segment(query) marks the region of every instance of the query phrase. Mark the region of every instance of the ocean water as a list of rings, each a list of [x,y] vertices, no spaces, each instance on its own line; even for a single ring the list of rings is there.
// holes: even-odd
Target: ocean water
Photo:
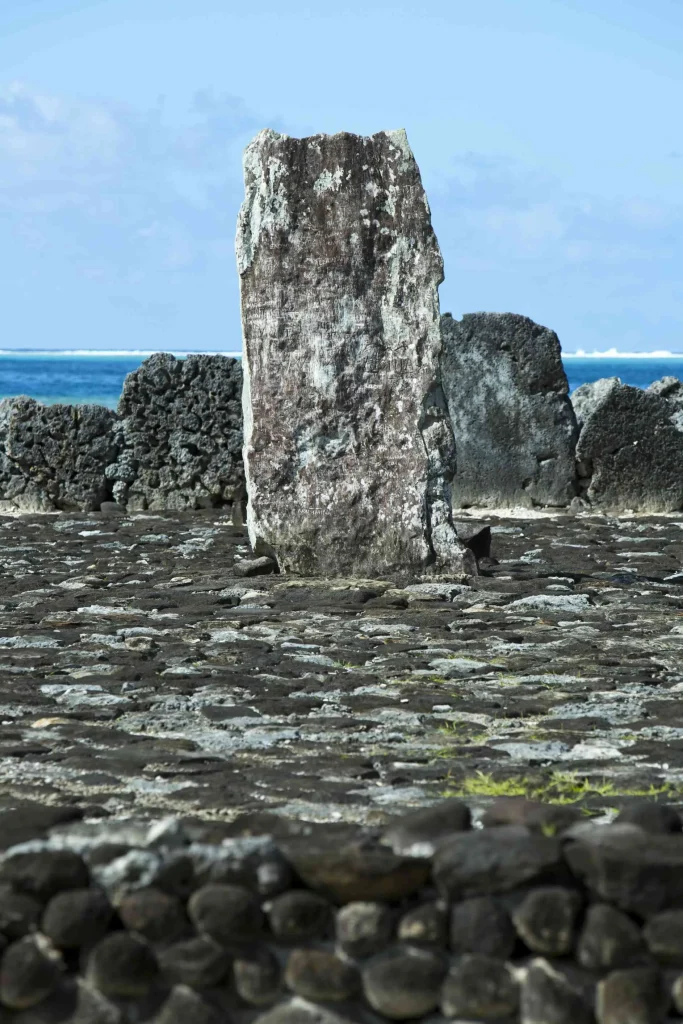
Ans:
[[[71,353],[48,353],[9,351],[0,352],[0,398],[27,395],[47,404],[58,402],[71,403],[90,402],[116,408],[126,375],[139,367],[150,352]],[[624,383],[643,388],[663,376],[670,375],[683,378],[683,355],[660,354],[627,356],[610,353],[598,356],[564,355],[564,363],[571,392],[581,384],[605,377],[618,376]],[[173,353],[180,358],[188,353]],[[226,355],[240,355],[233,352]]]

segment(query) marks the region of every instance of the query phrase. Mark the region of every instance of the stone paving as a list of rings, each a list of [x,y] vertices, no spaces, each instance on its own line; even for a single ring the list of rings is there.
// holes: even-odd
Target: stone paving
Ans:
[[[631,799],[648,795],[683,806],[683,516],[491,515],[493,557],[471,583],[455,578],[362,580],[240,575],[239,561],[251,557],[245,533],[218,509],[195,512],[52,514],[0,518],[2,581],[0,608],[0,810],[37,803],[86,808],[86,815],[178,815],[187,819],[286,818],[382,824],[400,811],[432,803],[445,794],[464,795],[477,810],[501,794],[521,794],[578,805],[603,818]]]

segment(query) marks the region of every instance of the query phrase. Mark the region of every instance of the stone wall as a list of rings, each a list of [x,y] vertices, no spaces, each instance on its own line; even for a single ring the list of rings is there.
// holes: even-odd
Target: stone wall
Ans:
[[[455,799],[397,818],[377,830],[281,821],[273,833],[259,834],[250,822],[111,821],[67,822],[6,850],[0,861],[0,1004],[3,1021],[180,1024],[377,1024],[394,1021],[496,1021],[526,1024],[617,1024],[672,1021],[683,1016],[683,838],[680,818],[673,808],[652,803],[632,803],[611,826],[586,820],[573,808],[509,798],[496,801],[473,828],[469,807]],[[18,812],[5,812],[11,832]]]
[[[114,431],[118,452],[116,460],[105,468],[114,499],[132,509],[174,509],[212,507],[239,501],[244,492],[242,461],[242,368],[240,360],[218,355],[193,355],[179,361],[171,355],[159,353],[152,356],[125,380]]]
[[[111,410],[95,405],[44,405],[30,398],[21,397],[0,401],[0,500],[5,508],[23,511],[76,510],[94,511],[111,496],[104,469],[116,456],[118,450],[114,435],[115,415]]]
[[[117,412],[96,405],[45,405],[24,396],[0,401],[0,508],[25,512],[96,510],[109,501],[134,509],[192,509],[225,505],[240,506],[245,495],[242,456],[241,394],[242,390],[242,368],[239,360],[218,355],[197,355],[180,361],[168,354],[156,354],[127,376]]]

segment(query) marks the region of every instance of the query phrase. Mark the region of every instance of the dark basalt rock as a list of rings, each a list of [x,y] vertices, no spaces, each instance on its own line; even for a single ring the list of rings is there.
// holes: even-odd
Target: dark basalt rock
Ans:
[[[260,934],[264,921],[264,917],[258,900],[250,891],[241,886],[222,884],[209,884],[198,889],[190,898],[188,905],[188,913],[194,925],[201,934],[206,935],[220,944],[228,946],[251,941]]]
[[[413,893],[426,883],[430,869],[429,862],[424,859],[401,857],[371,841],[355,840],[340,843],[332,836],[328,839],[321,837],[283,840],[280,845],[296,872],[310,888],[327,896],[336,902],[345,903],[358,900],[398,900]]]
[[[9,888],[1,888],[0,893],[0,933],[11,939],[20,938],[28,933],[36,930],[43,913],[43,903],[27,893],[16,892]]]
[[[28,1009],[40,1003],[56,989],[60,982],[64,965],[59,955],[44,936],[37,934],[22,938],[13,943],[4,951],[0,965],[0,1005],[16,1010]]]
[[[665,1021],[671,1001],[660,972],[653,968],[641,967],[615,971],[610,974],[599,983],[597,988],[596,1013],[598,1024],[623,1024],[627,1021],[636,1021],[640,1024],[661,1024]]]
[[[635,827],[625,825],[603,830],[593,830],[578,841],[566,843],[565,857],[573,873],[599,898],[614,904],[623,910],[646,918],[664,909],[683,909],[683,835],[648,835]]]
[[[531,951],[551,956],[565,956],[572,952],[575,943],[577,920],[582,903],[581,896],[575,891],[557,886],[555,887],[541,887],[527,894],[512,914],[512,919],[519,936]]]
[[[264,129],[245,149],[245,199],[239,215],[237,243],[244,345],[244,455],[248,495],[247,524],[254,553],[275,556],[282,572],[370,575],[394,571],[476,572],[475,556],[459,542],[451,517],[452,433],[439,381],[440,325],[437,288],[443,277],[443,266],[419,172],[404,131],[381,132],[368,138],[346,133],[297,139]]]
[[[185,986],[179,985],[173,988],[154,1019],[154,1024],[225,1024],[226,1017],[222,1014],[200,994]]]
[[[577,960],[582,966],[591,971],[602,972],[630,966],[642,961],[646,955],[646,949],[640,928],[628,915],[607,904],[597,903],[587,909],[576,950]]]
[[[351,998],[357,993],[360,987],[360,979],[356,968],[351,964],[324,950],[312,949],[295,949],[289,956],[285,973],[285,983],[293,992],[307,999],[318,1002],[341,1002]]]
[[[659,962],[665,965],[683,966],[683,910],[665,910],[652,916],[647,922],[643,931],[643,936],[648,949]]]
[[[365,957],[379,953],[389,944],[393,931],[393,916],[390,910],[381,903],[366,901],[358,901],[349,903],[338,911],[336,918],[336,938],[341,949],[350,957]]]
[[[412,944],[441,947],[446,947],[448,927],[448,917],[445,905],[435,902],[427,902],[405,913],[398,922],[397,931],[397,938],[401,941]]]
[[[526,882],[542,880],[561,868],[561,846],[555,838],[539,835],[519,826],[502,826],[457,835],[440,845],[434,859],[433,873],[435,881],[442,893],[452,899],[463,899],[467,897],[508,891]]]
[[[381,955],[364,966],[362,972],[362,983],[365,996],[372,1009],[391,1020],[408,1020],[425,1015],[437,1008],[441,986],[447,967],[445,959],[430,951],[410,948],[404,950],[396,949]]]
[[[332,908],[328,901],[317,894],[304,890],[294,890],[282,894],[273,899],[268,910],[268,919],[272,933],[279,940],[285,943],[295,942],[315,938],[325,938],[332,924]]]
[[[441,802],[435,806],[404,815],[393,825],[390,825],[384,833],[382,841],[392,848],[398,854],[430,856],[441,841],[454,833],[468,830],[471,826],[471,814],[469,808],[461,800],[453,799]]]
[[[45,902],[62,890],[87,888],[90,880],[89,871],[82,857],[70,850],[43,850],[35,852],[23,852],[7,857],[0,866],[0,882],[8,883],[17,891],[27,893]]]
[[[181,938],[189,929],[189,922],[182,901],[177,897],[166,893],[158,889],[150,887],[127,895],[119,903],[117,908],[119,916],[125,927],[140,934],[153,943],[172,943]]]
[[[158,959],[164,978],[173,983],[178,983],[200,989],[219,984],[226,978],[231,966],[231,956],[225,948],[206,936],[202,935],[170,945],[158,952]]]
[[[142,938],[126,931],[111,933],[100,941],[91,951],[87,963],[87,980],[107,996],[133,999],[146,996],[158,981],[159,966],[151,946]]]
[[[492,507],[545,505],[566,507],[577,492],[574,454],[578,426],[568,395],[568,382],[562,365],[559,339],[554,332],[517,313],[466,313],[460,322],[445,313],[441,320],[444,345],[441,361],[442,382],[455,437],[455,474],[452,485],[453,507],[484,506]]]
[[[107,475],[115,500],[131,509],[194,509],[241,502],[244,498],[244,477],[242,461],[242,368],[240,360],[220,355],[191,355],[181,361],[167,353],[157,353],[126,377],[117,412],[116,436],[119,455],[107,464]]]
[[[615,824],[635,824],[647,832],[658,834],[678,833],[682,831],[683,825],[680,814],[673,808],[666,805],[656,804],[643,800],[638,800],[623,808],[615,819]]]
[[[520,1024],[593,1024],[593,1015],[581,991],[574,987],[568,978],[544,959],[539,958],[531,963],[522,982],[520,1005]]]
[[[114,913],[113,908],[104,892],[95,888],[71,889],[55,894],[47,905],[42,920],[42,931],[59,949],[74,949],[92,944],[102,938],[107,931]]]
[[[0,499],[8,503],[10,507],[26,512],[62,510],[96,510],[110,495],[105,469],[117,457],[118,447],[114,434],[115,416],[113,411],[94,405],[44,405],[31,398],[21,396],[0,401]]]
[[[618,378],[609,378],[577,389],[572,398],[581,412],[582,422],[576,453],[585,481],[586,495],[591,504],[610,510],[629,509],[642,512],[667,512],[683,508],[683,414],[678,403],[656,390],[643,390],[623,384]]]
[[[505,960],[511,956],[516,944],[516,935],[510,916],[500,902],[489,896],[480,896],[467,899],[453,905],[450,917],[450,946],[454,953],[474,953]]]
[[[235,958],[233,966],[233,977],[236,992],[243,1001],[252,1006],[266,1006],[271,1004],[282,994],[282,972],[277,958],[267,947],[257,947],[256,949],[241,953]]]
[[[547,835],[557,835],[581,819],[581,813],[574,808],[566,806],[547,804],[522,797],[500,797],[495,800],[491,806],[487,808],[482,817],[482,824],[488,828],[503,825],[520,825]]]
[[[462,956],[452,965],[444,982],[441,995],[441,1010],[447,1017],[486,1021],[509,1020],[517,1012],[519,1003],[519,986],[510,968],[501,960],[476,954]]]

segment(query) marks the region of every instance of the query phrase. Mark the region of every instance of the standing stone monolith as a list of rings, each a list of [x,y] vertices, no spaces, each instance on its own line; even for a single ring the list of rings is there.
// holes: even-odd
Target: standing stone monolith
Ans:
[[[441,342],[438,290],[444,268],[418,169],[404,131],[380,132],[368,138],[344,132],[298,139],[264,129],[245,149],[245,199],[239,214],[236,249],[240,280],[243,338],[244,460],[248,500],[247,527],[254,552],[275,556],[280,570],[310,574],[371,576],[389,572],[475,572],[474,555],[457,539],[450,508],[452,433],[437,375]]]
[[[444,347],[441,362],[442,381],[455,437],[455,473],[452,489],[453,507],[567,506],[576,494],[575,446],[578,431],[556,333],[519,314],[478,312],[464,315],[460,322],[445,313],[442,319]]]

